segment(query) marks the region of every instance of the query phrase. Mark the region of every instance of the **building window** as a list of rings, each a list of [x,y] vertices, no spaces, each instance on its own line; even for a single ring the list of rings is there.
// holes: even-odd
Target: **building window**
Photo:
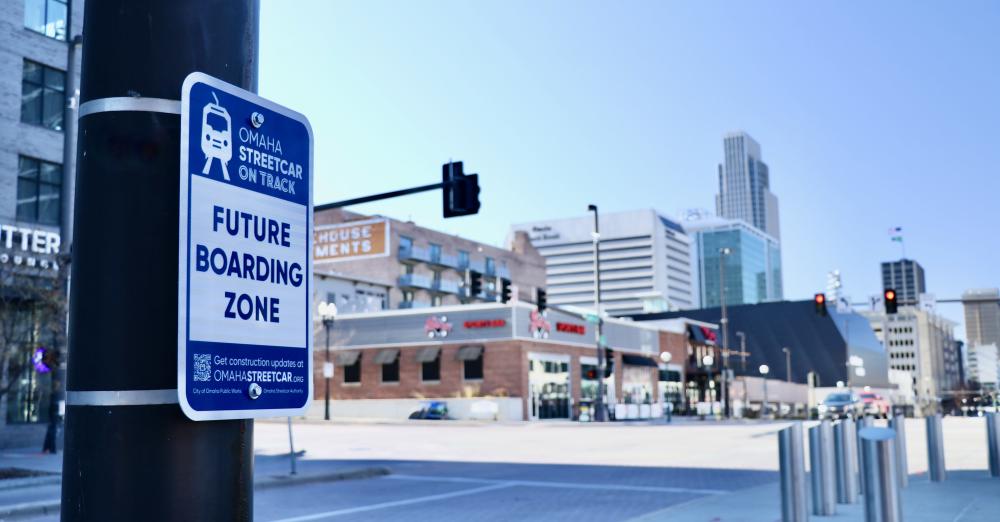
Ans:
[[[468,268],[470,259],[470,255],[468,251],[460,250],[458,252],[458,268],[463,269]]]
[[[65,101],[65,72],[27,60],[23,64],[21,111],[21,122],[31,124],[38,125],[54,130],[61,131],[63,127],[63,121]]]
[[[381,371],[382,383],[399,383],[399,368],[400,370],[399,356],[397,355],[393,361],[389,363],[385,363],[381,365]]]
[[[441,259],[441,253],[442,249],[441,245],[430,243],[430,260],[435,263],[439,263]]]
[[[51,225],[59,225],[61,214],[61,187],[62,169],[61,165],[25,157],[20,157],[17,187],[17,197],[16,220]]]
[[[362,357],[360,353],[353,364],[344,366],[343,369],[343,381],[345,384],[354,383],[361,383],[361,371]]]
[[[427,361],[421,363],[421,377],[422,381],[440,381],[440,354],[439,351],[433,360]]]
[[[399,255],[402,257],[408,256],[410,253],[413,246],[413,242],[412,238],[405,236],[399,236]]]
[[[442,306],[443,302],[443,300],[442,296],[438,295],[434,295],[431,299],[431,305],[436,307],[438,306]]]
[[[463,375],[465,380],[482,380],[484,377],[484,369],[482,352],[480,352],[479,356],[473,359],[468,359],[463,361]]]
[[[496,270],[494,258],[490,257],[485,257],[485,275],[495,275],[495,270]]]
[[[414,298],[414,293],[411,291],[403,291],[402,294],[402,301],[407,303],[412,302],[413,302]]]
[[[68,10],[67,0],[25,0],[25,27],[34,31],[59,40],[66,40],[66,26]]]

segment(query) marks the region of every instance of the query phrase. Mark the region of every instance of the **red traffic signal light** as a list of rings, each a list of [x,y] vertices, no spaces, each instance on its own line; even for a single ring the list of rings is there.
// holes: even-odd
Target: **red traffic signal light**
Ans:
[[[821,293],[814,294],[814,301],[815,311],[817,315],[823,316],[827,315],[826,301],[825,294]]]
[[[897,294],[894,289],[884,289],[884,296],[885,314],[896,314],[898,310]]]

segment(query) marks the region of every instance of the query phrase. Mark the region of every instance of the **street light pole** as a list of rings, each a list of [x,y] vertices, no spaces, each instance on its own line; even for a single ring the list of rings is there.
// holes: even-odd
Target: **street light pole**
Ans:
[[[707,376],[705,391],[705,395],[710,408],[709,411],[710,416],[714,416],[714,401],[711,395],[712,384],[713,382],[712,378],[711,367],[714,363],[714,357],[711,355],[705,355],[702,360],[703,364],[706,368]]]
[[[760,373],[763,377],[763,393],[764,393],[762,409],[762,418],[767,415],[768,407],[767,379],[769,371],[768,365],[764,364],[765,365],[760,365],[759,370]]]
[[[745,333],[741,331],[737,331],[736,334],[740,339],[741,355],[741,371],[745,373],[746,371],[746,364],[747,360],[746,358],[747,354],[746,349],[746,337]]]
[[[782,349],[786,356],[786,381],[790,383],[791,381],[791,372],[790,353],[790,349],[784,346]]]
[[[326,337],[325,350],[325,362],[323,370],[325,382],[325,401],[324,420],[330,420],[330,381],[333,373],[330,371],[331,363],[330,340],[330,331],[334,324],[337,308],[335,303],[322,302],[319,306],[319,311],[324,325]]]
[[[600,260],[599,248],[600,244],[599,221],[598,207],[590,203],[587,210],[593,212],[593,230],[592,234],[593,242],[594,290],[594,303],[597,320],[595,327],[595,338],[597,350],[598,387],[594,403],[595,412],[593,417],[596,422],[605,422],[604,392],[605,380],[605,356],[605,348],[602,341],[603,319],[601,312]]]
[[[725,293],[725,257],[731,253],[731,249],[727,247],[719,249],[720,283],[721,324],[722,332],[722,366],[721,379],[723,410],[723,417],[728,419],[730,408],[728,378],[728,322]]]

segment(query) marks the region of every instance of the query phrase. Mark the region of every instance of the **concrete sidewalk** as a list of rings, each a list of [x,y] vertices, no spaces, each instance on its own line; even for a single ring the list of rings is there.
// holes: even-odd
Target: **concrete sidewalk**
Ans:
[[[0,451],[0,468],[17,468],[47,473],[36,477],[0,480],[0,521],[10,518],[53,514],[59,512],[61,488],[62,453],[54,455],[38,453],[35,449]],[[349,462],[309,459],[299,454],[296,461],[296,474],[292,476],[289,455],[285,454],[256,454],[254,465],[254,490],[259,491],[277,487],[368,478],[390,474],[389,468],[377,466],[362,466]]]
[[[988,471],[951,471],[943,483],[931,483],[925,474],[911,476],[909,486],[902,491],[903,519],[907,522],[995,522],[1000,519],[1000,479],[989,478]],[[634,519],[633,522],[781,522],[779,482],[746,489],[727,494],[698,497],[684,503]],[[837,521],[864,521],[864,504],[860,502],[852,505],[837,504],[837,515],[826,517],[811,515],[809,519]]]

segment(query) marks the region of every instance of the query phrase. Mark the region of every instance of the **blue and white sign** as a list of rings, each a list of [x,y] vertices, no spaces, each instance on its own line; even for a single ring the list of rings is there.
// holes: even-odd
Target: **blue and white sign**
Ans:
[[[201,73],[192,73],[184,81],[181,100],[181,155],[179,225],[178,346],[178,396],[183,412],[194,421],[297,415],[305,412],[313,394],[311,293],[312,271],[312,194],[313,168],[311,127],[304,116],[237,87]]]

